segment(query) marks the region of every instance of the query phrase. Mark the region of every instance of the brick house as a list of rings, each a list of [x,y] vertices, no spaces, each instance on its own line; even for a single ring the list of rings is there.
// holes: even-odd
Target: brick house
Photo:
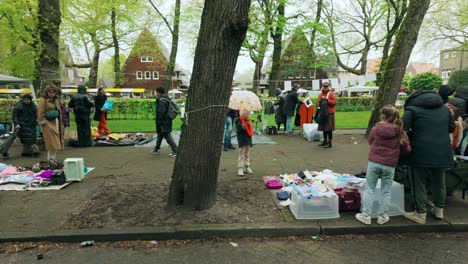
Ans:
[[[409,64],[406,71],[411,76],[423,73],[430,72],[438,75],[439,73],[439,69],[432,63],[427,63],[413,62]]]
[[[440,74],[444,81],[448,81],[451,73],[456,70],[468,70],[468,41],[466,44],[456,48],[450,49],[440,50]]]
[[[167,52],[164,48],[148,30],[144,29],[141,33],[136,42],[127,59],[124,64],[122,72],[123,78],[123,82],[122,87],[127,88],[145,88],[146,90],[145,96],[150,97],[156,95],[155,90],[158,87],[163,86],[165,74],[165,70],[168,63],[168,56]],[[182,78],[184,73],[176,67],[175,74],[170,88],[168,87],[169,90],[179,88],[184,84]]]

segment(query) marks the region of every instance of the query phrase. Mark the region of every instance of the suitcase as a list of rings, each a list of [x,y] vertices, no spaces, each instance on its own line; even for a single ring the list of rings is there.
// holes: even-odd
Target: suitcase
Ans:
[[[360,192],[356,189],[343,188],[341,189],[336,189],[334,190],[338,197],[339,201],[339,210],[340,212],[347,211],[354,211],[358,212],[360,210],[361,204],[361,196]]]
[[[19,128],[15,128],[14,130],[7,139],[4,140],[0,145],[0,151],[3,156],[4,157],[8,157],[8,152],[11,146],[19,134],[20,128],[18,127]]]

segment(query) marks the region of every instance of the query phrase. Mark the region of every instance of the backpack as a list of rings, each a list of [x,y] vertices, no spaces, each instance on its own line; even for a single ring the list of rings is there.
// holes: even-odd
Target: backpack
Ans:
[[[319,105],[318,105],[316,113],[314,117],[315,122],[320,125],[324,125],[327,123],[328,119],[328,95],[331,93],[328,93],[326,99],[320,101]]]
[[[339,199],[339,211],[359,211],[361,206],[361,196],[358,190],[354,189],[344,188],[342,189],[336,189],[334,190],[337,195]]]
[[[169,102],[167,113],[167,115],[171,120],[175,119],[180,112],[179,108],[178,107],[177,103],[172,100],[163,97],[161,100],[165,100]]]

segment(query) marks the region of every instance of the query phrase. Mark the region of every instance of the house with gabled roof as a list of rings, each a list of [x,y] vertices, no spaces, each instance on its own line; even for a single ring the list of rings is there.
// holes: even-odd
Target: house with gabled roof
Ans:
[[[164,82],[165,72],[168,62],[169,54],[165,48],[154,36],[149,30],[144,29],[139,36],[127,59],[124,64],[122,71],[123,81],[121,87],[130,88],[146,88],[145,96],[150,97],[156,95],[155,90],[158,87],[163,86]],[[171,87],[167,87],[168,90],[179,88],[184,88],[188,87],[188,82],[187,73],[180,68],[177,64],[172,79]]]
[[[406,72],[411,76],[423,73],[430,72],[438,75],[439,74],[439,70],[433,63],[415,62],[411,62],[408,66]]]

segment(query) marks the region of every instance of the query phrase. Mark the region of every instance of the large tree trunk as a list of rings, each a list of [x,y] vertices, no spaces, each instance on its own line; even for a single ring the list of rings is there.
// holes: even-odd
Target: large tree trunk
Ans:
[[[255,62],[255,69],[253,75],[253,79],[252,89],[258,93],[256,94],[260,94],[260,84],[261,74],[261,70],[263,66],[263,56],[262,59]]]
[[[367,130],[367,135],[380,118],[380,109],[387,104],[394,104],[401,86],[402,80],[411,54],[418,37],[419,31],[425,15],[430,5],[430,0],[411,0],[409,4],[407,12],[396,37],[391,53],[385,64],[385,72],[382,73],[379,89]]]
[[[248,27],[248,19],[250,0],[232,0],[228,1],[206,0],[202,16],[201,24],[195,56],[193,72],[188,96],[186,122],[183,127],[168,198],[168,208],[174,208],[180,206],[194,210],[203,210],[208,209],[216,203],[216,189],[223,138],[223,125],[225,121],[233,76],[240,49]]]
[[[279,72],[281,64],[282,40],[283,33],[285,24],[285,1],[279,1],[277,9],[278,13],[277,24],[275,30],[275,32],[271,34],[273,39],[273,46],[272,67],[269,82],[269,96],[274,96],[277,87],[279,76]]]
[[[90,33],[94,46],[94,50],[93,59],[90,66],[89,80],[89,84],[88,87],[91,88],[96,88],[97,86],[98,79],[99,61],[101,49],[97,39],[96,33]]]
[[[120,87],[122,83],[122,76],[120,66],[120,50],[116,29],[116,19],[117,21],[115,8],[115,1],[111,13],[111,28],[113,41],[114,51],[114,77],[115,75],[114,86],[116,87]]]
[[[180,13],[181,7],[181,0],[176,0],[174,15],[174,22],[172,30],[172,40],[170,56],[168,64],[166,68],[166,74],[164,84],[165,89],[168,91],[172,84],[172,78],[174,74],[174,71],[176,63],[176,59],[178,50],[179,34]]]
[[[60,83],[59,52],[59,30],[61,22],[61,14],[59,0],[40,0],[38,7],[38,29],[40,36],[40,43],[41,41],[40,50],[41,86],[41,90],[45,88],[46,85],[51,83],[60,87]]]

